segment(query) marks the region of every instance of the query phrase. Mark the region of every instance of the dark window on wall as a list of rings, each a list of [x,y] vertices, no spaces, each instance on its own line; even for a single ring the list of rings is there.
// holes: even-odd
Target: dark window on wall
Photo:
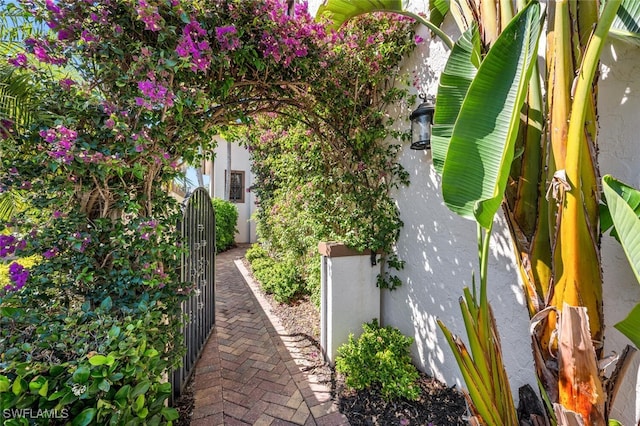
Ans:
[[[236,171],[232,170],[230,176],[230,192],[229,201],[237,203],[244,203],[245,191],[245,171]]]
[[[287,15],[293,17],[295,13],[295,8],[296,0],[287,0]]]

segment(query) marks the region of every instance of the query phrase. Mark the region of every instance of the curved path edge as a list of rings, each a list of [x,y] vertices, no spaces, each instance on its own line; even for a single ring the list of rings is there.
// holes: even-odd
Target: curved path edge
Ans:
[[[241,425],[312,425],[341,426],[350,424],[345,416],[341,414],[331,397],[330,386],[318,382],[314,376],[300,371],[305,366],[298,345],[305,344],[294,336],[289,336],[277,317],[270,312],[270,305],[242,261],[246,248],[237,248],[218,255],[216,261],[216,325],[196,366],[194,377],[194,406],[191,422],[192,426]]]

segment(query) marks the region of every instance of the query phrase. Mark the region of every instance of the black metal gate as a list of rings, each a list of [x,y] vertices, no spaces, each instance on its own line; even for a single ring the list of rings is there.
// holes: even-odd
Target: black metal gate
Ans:
[[[183,282],[190,283],[194,291],[188,299],[182,303],[182,311],[185,316],[183,327],[184,342],[186,346],[186,351],[181,368],[174,371],[171,378],[173,392],[171,400],[172,404],[181,395],[187,382],[195,369],[195,365],[215,323],[215,214],[210,197],[205,189],[201,187],[196,189],[185,201],[183,219],[180,225],[183,242],[189,250],[182,256],[182,268],[181,277]]]

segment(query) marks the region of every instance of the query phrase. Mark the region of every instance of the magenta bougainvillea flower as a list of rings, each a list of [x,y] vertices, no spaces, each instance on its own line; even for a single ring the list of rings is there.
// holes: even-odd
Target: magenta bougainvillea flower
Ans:
[[[23,288],[27,281],[29,277],[29,270],[25,268],[17,262],[13,262],[9,267],[9,279],[13,284],[6,285],[4,288],[7,291],[17,291]]]
[[[15,57],[8,59],[8,63],[14,66],[19,68],[23,68],[26,67],[27,63],[27,58],[25,54],[23,53],[18,53]]]

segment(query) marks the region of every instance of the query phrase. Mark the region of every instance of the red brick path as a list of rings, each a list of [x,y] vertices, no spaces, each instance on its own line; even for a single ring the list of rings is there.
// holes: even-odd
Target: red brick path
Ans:
[[[303,374],[292,356],[296,354],[296,340],[288,337],[276,318],[265,312],[262,307],[266,302],[259,294],[254,294],[251,288],[256,286],[239,262],[233,262],[244,255],[245,248],[238,248],[218,255],[216,262],[216,326],[196,366],[194,382],[195,404],[191,425],[196,426],[207,425],[348,425],[346,418],[338,412],[330,397],[330,389]]]

